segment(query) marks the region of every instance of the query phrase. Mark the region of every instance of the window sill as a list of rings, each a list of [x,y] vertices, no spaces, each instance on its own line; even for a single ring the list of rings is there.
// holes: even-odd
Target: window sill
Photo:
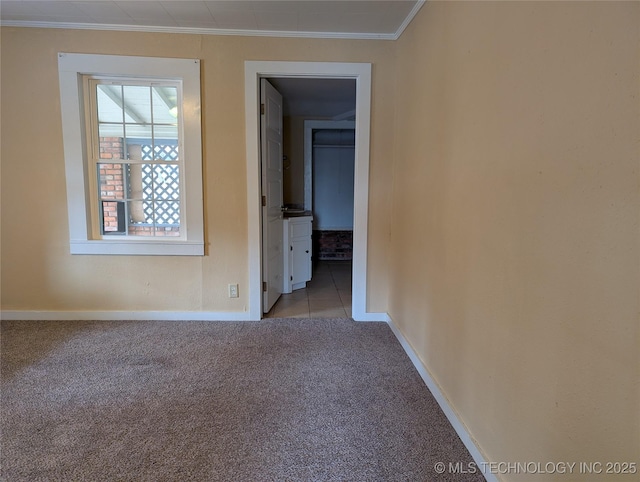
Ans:
[[[71,241],[70,246],[71,255],[164,255],[204,256],[204,243],[200,242],[176,241],[151,241],[147,240],[133,241],[109,240],[81,240],[77,241]]]

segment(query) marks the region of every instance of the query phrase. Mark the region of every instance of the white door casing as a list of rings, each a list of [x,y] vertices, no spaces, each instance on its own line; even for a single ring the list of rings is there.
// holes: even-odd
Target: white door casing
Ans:
[[[371,101],[371,63],[363,63],[261,61],[245,61],[245,112],[246,134],[248,231],[248,260],[249,278],[247,315],[248,319],[258,321],[262,317],[261,208],[261,183],[259,153],[259,106],[260,78],[322,78],[355,79],[356,84],[355,173],[354,190],[354,241],[352,299],[352,318],[357,321],[389,321],[386,313],[367,312],[367,267],[369,156]]]
[[[283,226],[282,222],[283,192],[283,173],[282,169],[283,151],[283,127],[282,96],[264,77],[261,81],[261,166],[262,174],[261,178],[263,202],[262,211],[262,243],[263,275],[264,286],[263,293],[263,312],[267,313],[281,295],[283,287],[283,271],[284,267],[283,252]]]

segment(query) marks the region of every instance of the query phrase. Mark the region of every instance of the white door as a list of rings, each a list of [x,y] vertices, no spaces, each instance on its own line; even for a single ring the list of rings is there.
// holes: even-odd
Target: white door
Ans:
[[[283,153],[283,132],[282,97],[274,87],[265,79],[261,79],[261,149],[262,189],[263,203],[262,211],[263,307],[263,312],[267,313],[280,296],[283,288],[283,223],[282,219],[283,191],[282,183],[283,179],[282,165]]]

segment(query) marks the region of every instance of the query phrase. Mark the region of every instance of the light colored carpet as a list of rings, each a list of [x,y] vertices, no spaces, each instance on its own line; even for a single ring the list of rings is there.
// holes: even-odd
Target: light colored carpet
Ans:
[[[1,374],[2,481],[100,480],[139,481],[394,481],[484,480],[481,475],[435,474],[434,462],[470,464],[472,460],[386,323],[359,323],[344,319],[279,319],[256,322],[177,322],[137,321],[115,322],[67,321],[38,322],[2,321]]]

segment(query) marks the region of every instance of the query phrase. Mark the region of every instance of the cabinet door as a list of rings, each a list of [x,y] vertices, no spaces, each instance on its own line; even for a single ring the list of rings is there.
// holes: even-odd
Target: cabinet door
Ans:
[[[307,282],[311,279],[311,241],[310,237],[302,237],[300,238],[295,238],[291,240],[292,252],[291,250],[292,261],[291,265],[292,269],[292,284]]]

